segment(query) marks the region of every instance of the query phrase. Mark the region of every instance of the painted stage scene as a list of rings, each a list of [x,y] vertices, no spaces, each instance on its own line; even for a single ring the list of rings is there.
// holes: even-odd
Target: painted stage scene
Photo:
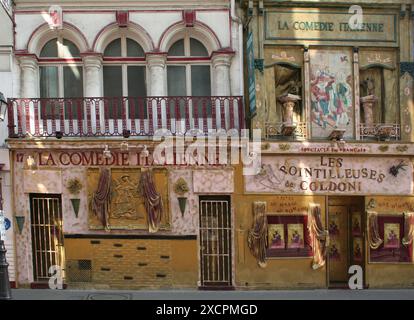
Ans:
[[[329,136],[333,129],[346,129],[344,138],[352,138],[354,125],[353,118],[353,97],[352,52],[345,50],[310,50],[311,74],[311,82],[310,86],[311,100],[312,132],[313,137],[325,138]]]
[[[268,248],[271,249],[285,249],[284,229],[284,225],[282,224],[270,224],[268,228]]]
[[[295,249],[304,248],[304,241],[303,224],[288,224],[288,248]]]
[[[385,223],[384,226],[384,248],[396,249],[400,247],[400,226],[397,222],[397,224],[393,223]]]

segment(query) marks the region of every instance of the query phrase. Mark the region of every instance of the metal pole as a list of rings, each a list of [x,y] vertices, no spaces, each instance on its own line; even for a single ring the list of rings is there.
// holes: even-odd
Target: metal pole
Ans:
[[[8,268],[9,264],[7,262],[6,257],[6,253],[7,251],[5,247],[4,241],[2,238],[0,241],[0,300],[8,300],[12,299],[10,284],[8,272]],[[2,179],[0,176],[0,210],[3,210],[3,206],[2,185]]]

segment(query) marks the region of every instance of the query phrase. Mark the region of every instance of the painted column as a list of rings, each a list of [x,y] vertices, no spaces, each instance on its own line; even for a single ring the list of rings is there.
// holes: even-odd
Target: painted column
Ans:
[[[84,95],[86,98],[91,97],[101,97],[103,96],[101,80],[102,58],[100,55],[84,55],[83,60],[85,71],[85,77],[84,81],[85,85],[85,90]],[[96,100],[97,101],[87,100],[91,102],[89,106],[91,109],[91,122],[92,128],[96,128],[96,106],[99,110],[99,119],[100,129],[102,133],[105,126],[105,114],[104,105],[102,101]],[[99,106],[95,105],[99,103]]]
[[[361,137],[360,114],[361,113],[360,108],[360,87],[359,66],[359,49],[354,47],[353,52],[353,61],[354,83],[354,99],[355,108],[354,112],[355,126],[355,139],[360,141]]]
[[[166,61],[167,57],[165,53],[148,53],[146,57],[148,67],[149,71],[149,96],[157,97],[158,96],[167,96],[166,83]],[[158,126],[158,108],[161,107],[161,121],[162,127],[166,127],[167,122],[166,115],[166,110],[165,101],[158,101],[154,100],[152,104],[153,124],[154,131]]]
[[[38,89],[38,78],[39,80],[38,71],[38,66],[36,57],[31,55],[23,56],[19,57],[19,62],[21,70],[21,98],[36,98],[39,96]],[[27,107],[23,106],[24,114],[29,111],[29,127],[26,126],[25,130],[22,132],[29,132],[34,134],[35,130],[35,126],[34,107],[33,103],[29,103]],[[25,123],[27,118],[25,117],[22,125]]]
[[[311,126],[312,128],[311,121],[312,117],[311,110],[311,104],[310,83],[310,59],[309,50],[306,46],[304,49],[304,75],[305,97],[305,101],[304,99],[305,107],[305,119],[307,128],[306,133],[307,138],[310,139],[311,137]]]
[[[213,79],[212,96],[230,96],[231,94],[230,72],[231,62],[233,55],[232,53],[222,52],[213,53],[212,59],[213,75]],[[222,128],[222,117],[225,117],[225,127],[229,128],[229,123],[230,119],[229,114],[229,106],[227,100],[225,106],[221,106],[220,101],[216,101],[216,122],[217,128]],[[234,115],[235,119],[238,119],[237,108],[234,108]]]

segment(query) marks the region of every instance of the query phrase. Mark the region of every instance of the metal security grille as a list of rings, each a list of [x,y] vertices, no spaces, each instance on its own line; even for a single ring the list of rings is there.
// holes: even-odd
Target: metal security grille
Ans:
[[[31,219],[31,225],[33,261],[34,280],[37,282],[48,281],[50,277],[49,270],[50,266],[59,266],[63,272],[64,261],[63,232],[62,207],[60,195],[51,195],[30,195]]]
[[[228,197],[215,198],[207,197],[200,197],[200,246],[201,268],[201,286],[232,286],[231,271],[232,266],[231,251],[231,218],[230,201]]]

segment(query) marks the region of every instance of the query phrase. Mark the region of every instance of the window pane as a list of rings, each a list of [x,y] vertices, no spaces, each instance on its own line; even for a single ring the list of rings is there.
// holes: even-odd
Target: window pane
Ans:
[[[66,39],[64,39],[63,42],[63,57],[80,57],[80,52],[76,45],[72,42]]]
[[[145,102],[143,97],[147,96],[146,91],[146,79],[145,75],[146,69],[144,66],[128,66],[128,81],[129,113],[129,117],[135,119],[143,117],[146,118],[147,112]]]
[[[57,98],[59,94],[58,91],[58,67],[52,66],[39,67],[40,71],[40,98]],[[53,113],[55,118],[59,118],[59,106],[57,102],[52,100],[41,101],[40,109],[41,107],[40,114],[42,119],[44,115],[47,118],[51,118]]]
[[[127,56],[130,57],[144,57],[145,55],[144,51],[140,45],[135,41],[131,39],[128,38],[127,41]]]
[[[112,118],[116,117],[117,118],[121,118],[121,111],[123,91],[122,88],[122,66],[103,66],[104,91],[104,96],[107,98],[111,98],[116,97],[116,99],[110,99],[109,104],[109,117]]]
[[[195,39],[191,38],[190,41],[190,52],[191,56],[197,56],[208,57],[209,55],[207,50],[203,44],[199,41]]]
[[[47,42],[42,49],[40,55],[40,57],[58,57],[57,40],[57,38],[56,38]]]
[[[192,65],[191,70],[192,96],[200,96],[207,97],[211,96],[210,66],[196,66]],[[194,99],[193,104],[193,110],[196,110],[199,116],[206,114],[211,117],[211,100],[202,100]]]
[[[63,67],[64,95],[65,98],[79,98],[83,97],[83,80],[82,67],[76,66],[66,66],[68,67]],[[68,100],[65,105],[65,114],[66,118],[70,118],[77,119],[78,115],[78,109],[77,104],[80,101],[72,100]]]
[[[76,66],[68,66],[63,68],[64,84],[64,97],[71,98],[83,97],[83,80],[82,67]]]
[[[170,96],[185,96],[187,95],[186,90],[186,67],[184,66],[168,66],[167,69],[168,94]]]
[[[168,96],[187,96],[186,81],[186,66],[168,66],[167,69]],[[185,99],[178,99],[176,100],[170,100],[169,104],[170,112],[171,116],[178,119],[181,119],[185,117]],[[177,108],[179,113],[180,111],[180,115],[176,115],[176,110]]]
[[[104,56],[113,57],[120,57],[122,56],[121,49],[121,39],[117,39],[113,41],[112,41],[106,48],[104,52]]]
[[[52,66],[44,66],[40,67],[40,97],[43,98],[57,98],[58,96],[58,67]]]
[[[184,39],[180,39],[182,40],[179,40],[172,45],[169,50],[168,53],[169,56],[185,56],[184,43]]]
[[[211,89],[210,70],[210,66],[191,66],[191,75],[192,91],[192,95],[195,96],[211,96]]]

